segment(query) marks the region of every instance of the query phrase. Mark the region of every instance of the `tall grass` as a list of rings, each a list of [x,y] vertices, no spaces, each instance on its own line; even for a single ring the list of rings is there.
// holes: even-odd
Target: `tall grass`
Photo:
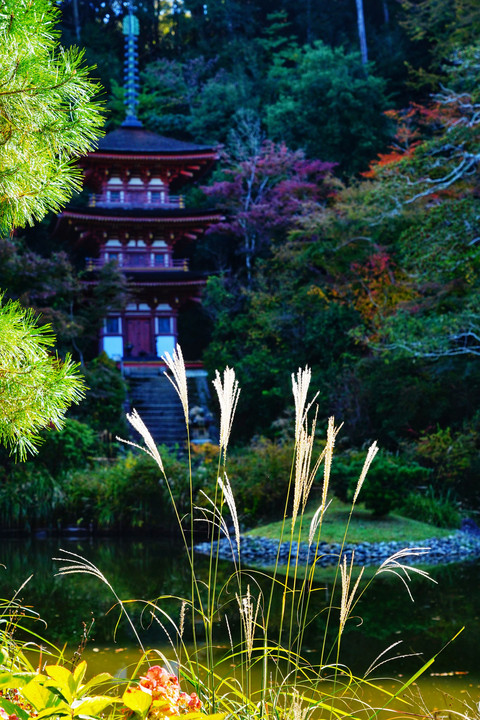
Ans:
[[[336,438],[340,429],[331,417],[328,423],[324,446],[318,457],[314,457],[317,423],[315,398],[309,399],[311,374],[308,367],[291,376],[295,414],[290,480],[286,494],[280,543],[274,568],[266,579],[264,572],[248,569],[242,559],[242,542],[235,501],[235,478],[228,475],[228,451],[231,430],[240,390],[234,371],[227,367],[222,375],[217,372],[213,385],[220,405],[220,427],[216,490],[201,508],[195,506],[191,459],[189,455],[190,503],[188,517],[182,516],[160,454],[148,430],[135,409],[127,418],[143,440],[143,444],[127,441],[148,454],[158,466],[160,480],[167,488],[173,512],[177,520],[191,577],[189,598],[162,598],[178,601],[178,616],[168,616],[162,606],[162,599],[145,602],[145,612],[163,628],[175,658],[175,669],[189,690],[194,690],[203,704],[203,712],[210,715],[219,713],[239,720],[277,718],[305,720],[311,716],[332,718],[355,717],[374,718],[378,712],[361,701],[361,685],[372,681],[354,676],[342,663],[342,637],[359,601],[373,580],[362,582],[362,569],[354,580],[354,555],[348,560],[343,552],[353,511],[369,468],[377,451],[375,442],[367,452],[343,536],[329,601],[324,611],[324,634],[316,663],[308,662],[303,646],[315,615],[312,598],[317,589],[314,578],[325,515],[328,511],[328,492]],[[126,601],[122,601],[101,571],[83,557],[62,550],[59,574],[86,573],[93,575],[110,588],[120,609],[135,632]],[[172,357],[165,357],[169,377],[179,396],[188,430],[188,404],[187,381],[181,350],[177,348]],[[312,488],[320,485],[320,503],[309,526],[310,563],[302,566],[298,549],[307,505]],[[389,572],[399,576],[406,588],[412,573],[428,574],[404,564],[405,558],[425,551],[415,548],[407,548],[383,563],[375,574]],[[131,715],[158,720],[170,714],[151,698],[147,704],[139,693],[122,697]],[[207,521],[210,529],[207,576],[199,575],[193,544],[198,520]],[[227,581],[220,585],[219,562],[219,541],[225,537],[231,550],[232,571]],[[422,669],[394,693],[378,689],[393,714],[402,711],[400,694],[421,674]],[[287,542],[289,551],[286,567],[280,565],[280,545]],[[229,649],[218,652],[226,631],[229,638]],[[173,671],[167,660],[157,653],[155,657]],[[280,613],[274,618],[274,605],[280,603]],[[153,657],[145,652],[145,659],[151,663]],[[381,656],[377,665],[387,661]],[[129,692],[136,686],[133,680]]]
[[[317,458],[313,454],[317,429],[315,398],[309,400],[311,373],[307,367],[291,377],[295,415],[290,480],[285,501],[279,551],[265,591],[265,581],[259,579],[260,572],[244,568],[240,527],[235,504],[235,479],[228,475],[228,451],[231,430],[240,390],[234,371],[227,367],[222,375],[217,372],[213,384],[220,406],[220,423],[217,483],[213,497],[207,498],[202,508],[195,507],[192,489],[188,519],[181,517],[160,456],[147,429],[135,411],[128,418],[145,443],[139,446],[157,463],[162,482],[166,483],[185,547],[185,561],[191,570],[191,595],[186,598],[178,598],[180,622],[166,616],[159,601],[149,604],[150,612],[162,625],[175,653],[179,672],[198,694],[208,713],[222,712],[236,718],[277,716],[308,717],[311,713],[339,717],[350,715],[354,707],[359,711],[358,689],[362,681],[351,674],[341,663],[341,647],[344,631],[358,603],[371,581],[362,584],[362,570],[353,581],[354,556],[349,561],[343,553],[351,517],[369,468],[378,450],[375,443],[369,448],[357,485],[337,562],[335,578],[324,620],[324,632],[318,664],[314,665],[305,659],[304,642],[313,618],[312,597],[316,589],[314,577],[325,514],[328,510],[328,492],[336,438],[340,428],[335,426],[333,417],[329,420],[324,448]],[[208,521],[210,528],[210,548],[206,581],[198,576],[192,545],[196,521],[200,519]],[[309,527],[310,564],[300,564],[299,545],[305,511],[313,485],[321,485],[321,501]],[[186,375],[181,351],[178,347],[173,355],[164,358],[184,411],[188,431],[188,400]],[[381,565],[377,573],[392,572],[400,576],[406,587],[412,573],[428,574],[403,564],[406,556],[419,554],[419,549],[407,548]],[[219,540],[226,537],[231,549],[232,573],[226,584],[219,587]],[[230,637],[230,649],[222,655],[216,649],[218,627],[224,625]],[[289,551],[286,567],[280,567],[280,545],[288,542]],[[273,606],[279,595],[280,615],[273,620]],[[188,615],[191,642],[186,641],[185,620]],[[92,572],[87,561],[78,571]],[[60,573],[72,572],[72,564],[60,569]],[[190,488],[193,484],[189,456]],[[391,703],[394,696],[388,695],[386,702]]]

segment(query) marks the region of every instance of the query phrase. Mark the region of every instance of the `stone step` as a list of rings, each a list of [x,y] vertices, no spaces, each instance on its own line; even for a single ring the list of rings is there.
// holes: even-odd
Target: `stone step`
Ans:
[[[176,445],[182,447],[185,443],[187,436],[183,408],[176,392],[169,379],[155,371],[147,372],[145,371],[128,377],[129,391],[129,406],[136,409],[157,444],[162,444],[172,447]]]

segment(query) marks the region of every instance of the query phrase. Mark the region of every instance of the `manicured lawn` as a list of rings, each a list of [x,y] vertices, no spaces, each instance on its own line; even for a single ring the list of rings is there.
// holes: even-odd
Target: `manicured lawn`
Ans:
[[[351,520],[347,538],[347,542],[359,543],[364,542],[403,541],[409,544],[434,537],[444,537],[453,533],[454,529],[441,529],[422,522],[407,518],[394,514],[389,515],[384,518],[373,518],[371,512],[358,505],[355,509]],[[342,542],[351,506],[342,503],[335,497],[324,516],[321,536],[321,540],[327,542]],[[249,531],[247,535],[266,537],[274,539],[280,538],[282,522],[280,521],[266,524]],[[310,522],[317,507],[313,506],[308,508],[304,516],[301,529],[301,541],[307,541],[308,537]],[[289,540],[291,523],[286,520],[283,538],[285,541]],[[301,520],[297,520],[294,536],[296,541]]]

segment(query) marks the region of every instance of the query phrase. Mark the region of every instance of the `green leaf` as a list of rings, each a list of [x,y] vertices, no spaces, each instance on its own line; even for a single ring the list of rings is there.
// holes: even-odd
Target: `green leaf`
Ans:
[[[152,702],[152,696],[137,687],[129,688],[124,694],[122,699],[127,708],[140,715],[142,718],[146,717]]]
[[[72,705],[73,713],[73,717],[88,717],[97,716],[104,711],[106,707],[107,707],[115,702],[119,702],[119,699],[107,696],[98,696],[96,697],[86,698],[80,701],[75,701]]]
[[[86,695],[92,688],[97,686],[112,679],[112,674],[105,672],[97,675],[89,680],[82,688],[82,694]]]
[[[9,715],[15,715],[21,720],[27,720],[30,716],[25,710],[4,697],[0,697],[0,707],[4,709]]]
[[[22,693],[25,699],[40,713],[43,709],[52,705],[52,703],[55,699],[54,695],[48,690],[40,684],[42,680],[46,680],[45,676],[38,675],[22,688]]]
[[[0,688],[7,687],[17,687],[17,686],[13,678],[13,677],[12,673],[7,672],[4,672],[0,673]]]
[[[59,707],[48,707],[38,713],[36,720],[43,720],[50,717],[71,717],[71,708],[66,703],[62,703]]]
[[[46,666],[45,671],[55,683],[54,687],[49,681],[45,683],[45,687],[56,688],[68,704],[71,704],[74,698],[74,694],[76,689],[74,678],[71,672],[64,667],[57,665]]]
[[[0,688],[6,688],[4,687],[15,688],[21,688],[29,682],[34,678],[37,677],[36,673],[17,673],[13,674],[9,672],[2,672],[0,675]]]
[[[73,677],[75,685],[75,692],[78,692],[78,689],[84,678],[87,668],[87,664],[84,660],[78,664],[73,673]]]

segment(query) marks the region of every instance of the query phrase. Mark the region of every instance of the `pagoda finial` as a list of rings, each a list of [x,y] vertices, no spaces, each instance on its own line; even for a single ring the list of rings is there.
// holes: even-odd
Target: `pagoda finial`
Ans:
[[[128,14],[123,18],[123,33],[125,36],[125,50],[124,81],[125,93],[126,117],[121,127],[141,127],[142,123],[137,118],[136,113],[138,102],[139,88],[137,40],[139,33],[139,22],[137,17],[133,13],[132,8],[132,4],[130,1]]]

